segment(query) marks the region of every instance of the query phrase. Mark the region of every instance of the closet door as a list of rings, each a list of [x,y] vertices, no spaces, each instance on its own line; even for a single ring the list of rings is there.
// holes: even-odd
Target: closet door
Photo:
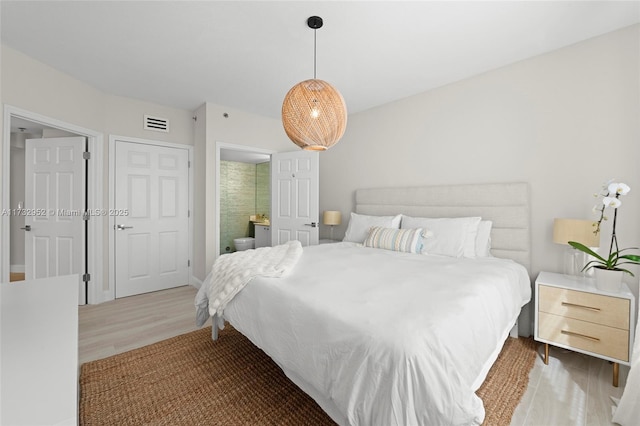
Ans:
[[[117,298],[186,285],[189,281],[188,240],[189,216],[188,205],[188,150],[140,143],[116,141],[115,194],[115,207],[110,213],[115,216],[115,241],[116,277],[115,289]]]

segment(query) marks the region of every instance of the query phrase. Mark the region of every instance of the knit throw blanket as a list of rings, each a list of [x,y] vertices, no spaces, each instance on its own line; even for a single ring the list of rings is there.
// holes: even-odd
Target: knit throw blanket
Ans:
[[[303,251],[300,241],[290,241],[281,245],[241,251],[223,255],[216,260],[211,271],[203,283],[196,297],[197,321],[198,326],[203,325],[210,315],[222,318],[225,307],[253,278],[258,276],[267,277],[281,277],[287,275],[297,263]]]

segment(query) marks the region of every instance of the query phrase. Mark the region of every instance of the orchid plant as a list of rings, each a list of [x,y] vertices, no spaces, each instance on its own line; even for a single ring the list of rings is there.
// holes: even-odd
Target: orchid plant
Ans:
[[[588,254],[594,258],[585,265],[582,270],[585,271],[591,268],[598,268],[610,270],[622,271],[633,276],[635,275],[623,266],[629,264],[640,264],[640,256],[633,254],[622,254],[627,250],[639,249],[635,247],[629,248],[619,249],[617,240],[616,231],[617,217],[618,209],[622,204],[620,197],[629,193],[630,187],[623,183],[611,182],[604,186],[602,194],[594,194],[597,198],[602,197],[602,204],[594,206],[594,211],[600,214],[598,221],[594,224],[595,228],[594,233],[597,235],[600,231],[600,226],[603,220],[609,219],[604,215],[607,208],[614,208],[611,241],[609,247],[608,257],[602,256],[583,244],[573,241],[567,242],[574,248]]]

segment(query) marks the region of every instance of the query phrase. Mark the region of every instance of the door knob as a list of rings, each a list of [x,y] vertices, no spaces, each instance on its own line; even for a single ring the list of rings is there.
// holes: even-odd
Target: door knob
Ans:
[[[130,229],[134,227],[132,226],[126,226],[122,224],[118,224],[116,227],[117,230],[121,230]]]
[[[31,231],[31,226],[29,225],[24,226],[26,227],[21,227],[20,229],[27,231]]]
[[[315,222],[313,222],[309,224],[304,224],[305,226],[309,226],[314,228],[317,227],[317,223]]]

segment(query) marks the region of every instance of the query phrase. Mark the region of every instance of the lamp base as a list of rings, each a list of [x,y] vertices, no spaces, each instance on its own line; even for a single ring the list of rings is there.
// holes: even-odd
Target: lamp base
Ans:
[[[563,267],[563,273],[566,275],[581,277],[593,276],[593,272],[591,269],[587,271],[583,271],[584,266],[588,263],[588,255],[580,250],[575,249],[569,246],[564,252]]]

